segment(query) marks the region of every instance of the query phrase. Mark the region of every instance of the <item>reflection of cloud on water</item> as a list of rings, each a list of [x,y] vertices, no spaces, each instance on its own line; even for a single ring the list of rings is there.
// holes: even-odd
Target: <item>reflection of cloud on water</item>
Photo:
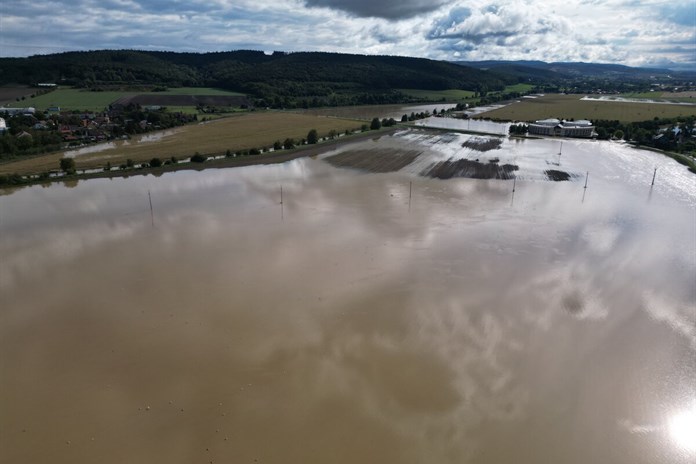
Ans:
[[[644,310],[656,321],[665,323],[676,332],[687,339],[691,348],[696,351],[696,303],[681,303],[673,299],[669,295],[662,293],[658,293],[651,289],[642,292]]]
[[[589,249],[598,255],[605,255],[611,252],[615,247],[621,233],[620,228],[615,225],[595,223],[594,224],[590,224],[583,228],[581,235],[583,239],[588,245]]]
[[[109,246],[132,237],[149,224],[142,221],[129,221],[115,224],[98,223],[86,226],[78,231],[67,228],[55,228],[45,229],[32,234],[15,237],[6,237],[3,241],[2,255],[3,259],[0,268],[0,289],[8,289],[19,281],[30,277],[36,280],[40,280],[55,271],[54,265],[59,264],[65,265],[70,261],[78,257],[86,251],[95,250],[100,247]]]
[[[631,421],[627,419],[623,419],[618,421],[618,425],[632,434],[649,434],[662,431],[663,427],[652,425],[636,424]]]

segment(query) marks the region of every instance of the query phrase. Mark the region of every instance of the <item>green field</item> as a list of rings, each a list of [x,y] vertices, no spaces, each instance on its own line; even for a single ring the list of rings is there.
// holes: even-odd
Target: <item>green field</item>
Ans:
[[[135,137],[127,143],[121,141],[113,142],[113,147],[99,152],[75,156],[77,170],[99,168],[109,162],[116,167],[130,158],[137,163],[148,162],[155,156],[165,160],[174,155],[180,159],[189,157],[196,152],[203,154],[224,154],[228,149],[234,152],[254,148],[271,147],[276,140],[283,141],[287,138],[299,140],[307,136],[310,129],[316,129],[320,136],[327,136],[332,129],[339,133],[349,130],[358,130],[364,122],[349,119],[333,118],[285,112],[247,112],[201,124],[194,124],[145,135],[150,140],[159,134],[160,140],[142,143]],[[8,163],[0,164],[0,174],[22,173],[22,174],[46,172],[58,169],[62,152]]]
[[[438,102],[442,101],[453,102],[460,101],[474,96],[474,92],[465,90],[452,89],[439,91],[433,90],[405,89],[397,89],[407,95],[417,98],[433,102]]]
[[[510,85],[505,87],[504,91],[494,92],[488,92],[492,94],[503,93],[512,93],[510,92],[526,93],[530,92],[534,87],[533,85],[529,84],[520,83],[518,84]]]
[[[160,92],[126,91],[91,91],[73,88],[61,88],[46,94],[24,100],[15,105],[30,106],[42,111],[52,106],[57,106],[64,110],[78,110],[101,111],[111,103],[123,97],[147,94],[158,95],[204,95],[227,96],[239,96],[243,94],[212,88],[199,88],[184,87],[170,89]],[[7,106],[14,106],[14,103]]]
[[[682,116],[696,115],[696,106],[623,102],[601,101],[583,101],[581,95],[548,94],[534,99],[523,99],[502,108],[480,114],[479,117],[515,121],[531,121],[548,118],[568,119],[611,120],[618,120],[624,122],[631,122],[649,120],[655,118],[672,118]]]
[[[457,102],[464,101],[471,102],[475,97],[475,92],[466,90],[452,89],[439,91],[435,90],[403,89],[397,89],[409,96],[431,102],[439,102],[443,101],[450,102]],[[503,90],[488,92],[491,95],[514,92],[527,93],[532,90],[534,86],[530,84],[517,84],[506,86]]]

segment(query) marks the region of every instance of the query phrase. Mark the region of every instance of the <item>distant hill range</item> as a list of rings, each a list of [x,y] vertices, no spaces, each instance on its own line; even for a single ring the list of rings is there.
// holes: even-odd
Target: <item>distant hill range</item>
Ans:
[[[118,51],[73,52],[18,58],[0,58],[0,85],[13,83],[32,84],[43,82],[74,85],[88,88],[130,85],[193,86],[211,86],[263,96],[304,96],[329,95],[333,93],[384,91],[390,89],[425,89],[430,90],[461,89],[474,90],[483,85],[490,89],[499,89],[517,81],[512,77],[445,62],[418,58],[309,52],[286,53],[276,52],[269,54],[259,51],[237,51],[210,53],[184,53],[124,50]]]
[[[614,64],[589,63],[579,62],[555,62],[549,63],[541,61],[507,61],[490,60],[486,61],[459,61],[454,63],[461,65],[494,72],[519,78],[549,80],[560,80],[576,78],[604,78],[637,79],[663,78],[677,74],[682,72],[659,68],[652,68],[632,67]]]
[[[585,63],[547,63],[540,61],[488,61],[455,63],[418,58],[313,52],[265,52],[244,50],[208,53],[186,53],[128,50],[103,50],[83,52],[70,52],[21,58],[0,58],[0,85],[54,83],[98,90],[179,87],[215,87],[240,92],[250,96],[256,105],[280,107],[391,103],[410,101],[414,98],[398,89],[440,90],[455,89],[469,90],[483,94],[503,90],[506,86],[523,82],[541,85],[561,86],[571,83],[570,89],[596,88],[595,83],[585,80],[600,79],[602,88],[607,88],[607,82],[627,82],[658,78],[669,80],[670,71],[663,69],[634,68],[620,65]],[[635,89],[622,86],[622,91]]]

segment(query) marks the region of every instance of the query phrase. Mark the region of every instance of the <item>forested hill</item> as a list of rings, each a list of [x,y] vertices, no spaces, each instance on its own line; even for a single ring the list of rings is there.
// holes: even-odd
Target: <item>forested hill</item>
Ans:
[[[527,76],[537,78],[552,79],[581,77],[588,78],[648,79],[657,76],[667,76],[675,73],[667,69],[631,67],[623,65],[600,63],[566,62],[520,61],[486,60],[488,61],[460,61],[455,63],[484,70],[492,70],[503,73],[509,73],[521,76]]]
[[[212,86],[249,93],[262,97],[274,96],[314,96],[345,92],[380,92],[401,88],[439,90],[447,89],[486,90],[500,89],[515,80],[483,70],[460,66],[450,63],[417,58],[339,54],[315,52],[290,53],[276,52],[270,55],[257,51],[239,51],[208,53],[182,53],[121,50],[110,51],[72,52],[23,58],[0,58],[0,85],[13,83],[28,84],[47,82],[90,88],[105,88],[117,86]]]

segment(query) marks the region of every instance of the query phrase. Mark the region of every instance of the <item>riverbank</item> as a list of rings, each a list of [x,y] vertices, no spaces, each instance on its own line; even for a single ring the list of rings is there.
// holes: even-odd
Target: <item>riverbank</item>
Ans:
[[[67,175],[44,176],[40,175],[23,176],[18,174],[0,176],[0,188],[7,187],[14,187],[65,181],[73,181],[100,178],[119,178],[142,175],[150,175],[159,176],[165,173],[186,170],[192,170],[201,171],[207,169],[241,167],[255,165],[277,164],[303,157],[315,156],[329,149],[361,141],[367,138],[390,135],[397,131],[400,127],[390,127],[347,135],[322,141],[316,144],[304,145],[296,148],[262,153],[257,155],[233,156],[218,157],[224,155],[218,152],[202,154],[210,158],[203,162],[183,161],[155,167],[148,166],[127,168],[76,173]]]
[[[688,168],[690,172],[696,174],[696,163],[692,157],[685,155],[671,152],[652,147],[644,146],[636,144],[629,144],[636,148],[650,151],[662,154],[671,158]]]

